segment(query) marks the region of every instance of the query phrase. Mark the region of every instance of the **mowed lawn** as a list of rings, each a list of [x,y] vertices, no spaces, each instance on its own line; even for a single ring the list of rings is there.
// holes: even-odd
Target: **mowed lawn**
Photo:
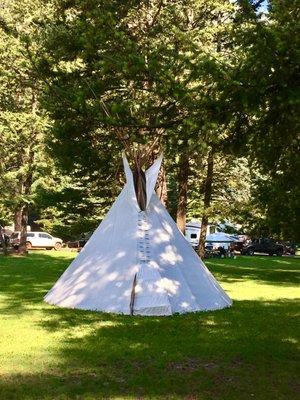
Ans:
[[[57,308],[43,303],[43,296],[70,263],[74,253],[37,251],[24,258],[0,256],[0,400],[15,399],[156,399],[243,400],[249,399],[264,400],[297,399],[299,394],[299,355],[297,347],[299,335],[299,319],[297,322],[300,259],[284,257],[239,257],[234,260],[219,259],[207,261],[207,265],[234,300],[233,308],[219,311],[162,317],[131,317]]]

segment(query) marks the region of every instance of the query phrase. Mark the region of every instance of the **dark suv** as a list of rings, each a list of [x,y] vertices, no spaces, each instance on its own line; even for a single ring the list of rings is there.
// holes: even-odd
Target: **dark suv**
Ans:
[[[244,246],[242,250],[242,254],[252,255],[255,253],[266,253],[270,255],[270,256],[274,255],[281,256],[284,254],[284,247],[283,245],[272,240],[267,238],[262,238],[260,239],[256,239],[245,245]]]

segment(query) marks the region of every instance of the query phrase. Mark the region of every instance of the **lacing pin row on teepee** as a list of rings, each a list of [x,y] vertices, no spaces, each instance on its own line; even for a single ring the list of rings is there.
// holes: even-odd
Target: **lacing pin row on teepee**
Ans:
[[[138,262],[139,264],[148,263],[150,260],[149,238],[149,227],[146,214],[143,211],[138,214],[138,238],[139,236],[138,245]]]

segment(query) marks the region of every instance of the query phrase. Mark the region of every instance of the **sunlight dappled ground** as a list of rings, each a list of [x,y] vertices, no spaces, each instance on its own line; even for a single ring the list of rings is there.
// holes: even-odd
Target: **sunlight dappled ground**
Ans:
[[[298,391],[296,370],[298,337],[296,318],[299,308],[296,299],[299,295],[299,259],[270,257],[242,257],[235,260],[208,260],[207,265],[234,301],[233,308],[213,312],[178,315],[170,317],[132,317],[57,308],[42,302],[43,296],[72,260],[74,253],[32,252],[28,258],[12,257],[8,258],[0,257],[0,399],[99,399],[103,398],[212,399],[296,399]]]
[[[299,269],[300,265],[300,259],[283,257],[253,256],[255,257],[240,257],[236,259],[218,259],[213,261],[207,260],[206,265],[213,270],[215,277],[222,281],[222,286],[228,293],[232,297],[237,300],[272,300],[300,298],[300,273]]]

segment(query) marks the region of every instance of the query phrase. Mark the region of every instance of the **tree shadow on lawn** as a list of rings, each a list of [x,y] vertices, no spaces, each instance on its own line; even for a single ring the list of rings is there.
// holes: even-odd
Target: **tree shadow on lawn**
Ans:
[[[271,256],[259,257],[241,256],[234,259],[213,259],[205,260],[207,267],[212,270],[213,274],[218,278],[225,282],[247,281],[252,280],[271,285],[298,285],[300,282],[300,259],[281,257],[269,257]]]
[[[96,399],[132,396],[136,398],[229,399],[249,399],[252,392],[254,399],[266,399],[271,398],[292,400],[297,398],[296,375],[297,356],[296,349],[296,326],[297,302],[289,300],[272,302],[248,301],[238,301],[229,309],[213,312],[188,314],[169,317],[131,317],[50,307],[44,309],[40,326],[46,331],[65,330],[64,339],[57,350],[60,361],[58,365],[53,365],[48,373],[11,376],[0,384],[0,391],[5,395],[5,399],[15,398],[46,399],[92,398]],[[22,397],[21,393],[29,393],[28,397]]]
[[[213,312],[188,314],[169,317],[132,317],[58,308],[43,303],[42,298],[69,264],[71,259],[37,254],[32,254],[25,263],[18,262],[0,269],[1,277],[1,292],[8,298],[3,310],[9,314],[27,313],[37,307],[42,314],[38,325],[46,334],[59,330],[63,336],[58,346],[53,349],[59,361],[45,372],[11,375],[0,381],[0,399],[95,399],[132,397],[136,398],[221,399],[250,399],[263,400],[271,398],[292,400],[298,397],[296,368],[297,364],[297,332],[296,315],[299,308],[296,300],[268,301],[235,301],[232,308]],[[211,269],[234,279],[236,271],[222,262]],[[256,271],[251,279],[263,279]]]
[[[15,313],[19,314],[28,310],[28,306],[35,304],[40,304],[43,297],[68,266],[72,260],[72,254],[64,255],[60,253],[47,254],[39,252],[31,252],[28,257],[6,257],[0,256],[0,293],[4,294],[6,298],[6,302],[1,308],[1,313]],[[300,264],[300,260],[274,257],[239,257],[236,259],[226,259],[206,260],[206,264],[215,276],[222,281],[231,283],[243,281],[252,280],[274,285],[295,285],[299,282]]]
[[[60,254],[50,255],[36,252],[32,252],[26,257],[15,256],[3,257],[0,256],[0,291],[7,299],[0,309],[2,313],[15,313],[19,314],[26,311],[29,305],[40,304],[46,292],[52,287],[54,283],[68,266],[72,260],[70,257]]]

